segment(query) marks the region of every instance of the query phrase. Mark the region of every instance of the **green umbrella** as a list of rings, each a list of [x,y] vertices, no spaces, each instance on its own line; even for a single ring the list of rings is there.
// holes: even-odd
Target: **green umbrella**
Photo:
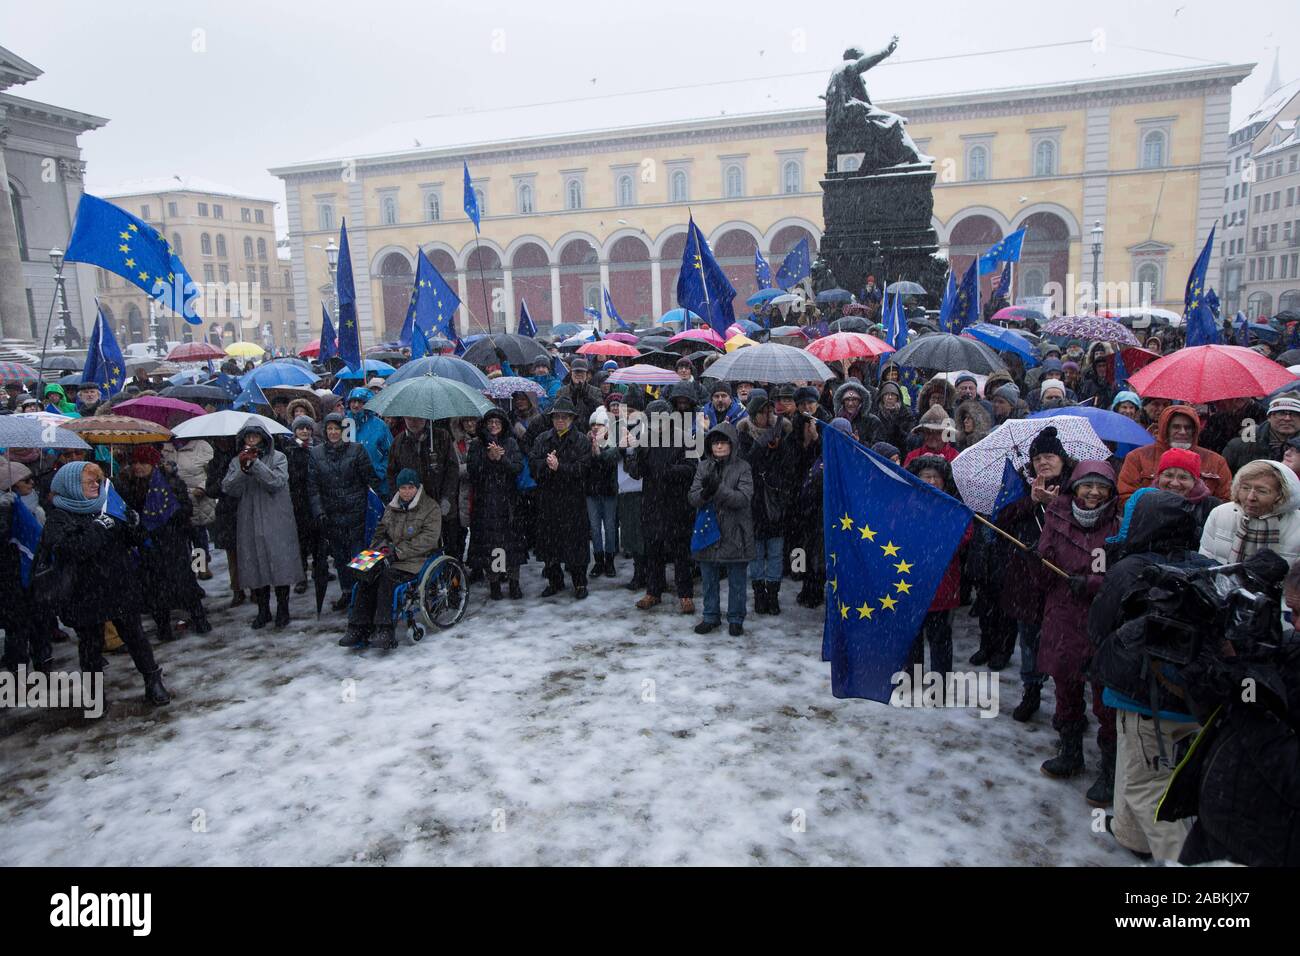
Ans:
[[[432,420],[439,419],[481,416],[495,406],[480,393],[458,381],[429,375],[411,377],[384,389],[366,404],[366,408],[381,416],[392,417],[412,417]]]

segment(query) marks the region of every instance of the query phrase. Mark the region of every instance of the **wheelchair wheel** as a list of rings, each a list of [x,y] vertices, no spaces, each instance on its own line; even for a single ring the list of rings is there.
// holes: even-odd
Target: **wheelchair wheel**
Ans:
[[[417,604],[420,619],[430,628],[447,629],[458,623],[465,615],[468,605],[469,594],[468,575],[463,565],[453,558],[443,555],[435,560],[427,567],[419,580]]]

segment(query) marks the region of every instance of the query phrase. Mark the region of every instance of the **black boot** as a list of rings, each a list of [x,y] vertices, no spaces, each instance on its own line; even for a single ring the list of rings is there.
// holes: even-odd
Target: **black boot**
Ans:
[[[971,655],[968,660],[971,665],[976,666],[981,666],[987,663],[990,655],[982,634],[980,645],[975,653]]]
[[[192,612],[190,622],[191,626],[196,634],[205,634],[211,632],[212,626],[207,617],[205,610],[201,604]]]
[[[287,626],[290,622],[289,603],[289,585],[275,587],[276,599],[276,611],[274,623],[275,629],[280,630]]]
[[[369,634],[367,630],[359,626],[349,623],[347,630],[343,638],[338,641],[338,646],[345,647],[367,647]]]
[[[1067,725],[1060,731],[1057,755],[1041,764],[1041,772],[1050,777],[1061,779],[1072,777],[1082,773],[1085,769],[1082,741],[1087,724],[1086,720]]]
[[[171,642],[177,639],[173,630],[171,622],[170,611],[156,615],[154,618],[157,631],[157,639],[161,642]]]
[[[605,552],[604,568],[603,573],[605,577],[612,578],[617,576],[614,560],[616,555],[615,552]]]
[[[1041,684],[1029,684],[1024,687],[1022,699],[1013,711],[1012,718],[1018,722],[1028,722],[1040,708]]]
[[[517,571],[508,576],[508,595],[511,600],[518,600],[523,598],[523,594],[520,583]]]
[[[605,564],[604,565],[605,556],[604,552],[597,551],[593,553],[593,565],[588,576],[595,578],[602,576]]]
[[[389,650],[398,647],[397,642],[392,621],[387,621],[377,627],[372,646],[378,649]]]
[[[144,675],[145,687],[145,701],[151,705],[158,706],[169,704],[171,700],[170,695],[163,683],[160,669],[156,669],[150,673]]]
[[[1113,802],[1113,798],[1117,752],[1116,743],[1112,742],[1108,744],[1102,743],[1101,748],[1102,760],[1098,776],[1086,794],[1086,800],[1092,807],[1103,807],[1110,806]]]
[[[490,582],[490,599],[495,601],[503,599],[503,595],[500,578],[494,574]]]
[[[349,588],[337,599],[331,605],[332,609],[337,612],[348,610],[351,602],[351,592]]]
[[[780,615],[781,609],[779,602],[779,596],[781,585],[781,581],[767,581],[767,590],[768,612],[771,615]]]
[[[582,600],[588,598],[588,590],[586,577],[579,572],[573,575],[574,595],[576,600]]]
[[[644,588],[646,582],[644,557],[634,556],[634,569],[632,578],[625,587],[630,591],[634,592]]]
[[[766,582],[762,581],[752,581],[753,601],[754,614],[768,614],[768,607],[766,587]]]
[[[548,582],[546,588],[541,592],[541,597],[546,598],[554,596],[564,590],[564,582],[562,572],[557,573],[551,572],[544,574]]]
[[[249,626],[253,629],[260,629],[272,622],[272,616],[270,608],[270,586],[252,589],[258,606],[258,613]]]

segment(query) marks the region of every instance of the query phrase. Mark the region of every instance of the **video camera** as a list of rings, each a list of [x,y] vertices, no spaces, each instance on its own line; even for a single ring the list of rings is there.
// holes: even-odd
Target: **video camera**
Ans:
[[[1195,661],[1207,639],[1216,652],[1222,639],[1231,641],[1238,655],[1281,645],[1281,590],[1288,568],[1287,562],[1271,550],[1265,550],[1240,563],[1199,568],[1155,565],[1144,570],[1140,579],[1143,585],[1125,599],[1126,611],[1143,622],[1142,646],[1152,657],[1181,667]]]

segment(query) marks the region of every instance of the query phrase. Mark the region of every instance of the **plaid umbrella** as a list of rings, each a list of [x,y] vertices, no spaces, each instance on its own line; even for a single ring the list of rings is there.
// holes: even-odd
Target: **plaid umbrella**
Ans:
[[[545,389],[536,382],[529,379],[515,376],[501,376],[488,380],[487,386],[484,390],[488,396],[494,399],[509,399],[515,392],[525,392],[538,397],[544,397],[546,393]]]
[[[723,357],[708,368],[706,376],[718,380],[777,384],[807,381],[823,382],[835,377],[835,373],[820,359],[804,350],[775,343],[766,343],[739,349]]]
[[[612,371],[609,376],[608,381],[614,384],[631,384],[649,386],[655,386],[672,384],[679,381],[679,377],[674,370],[660,368],[653,365],[638,364]]]
[[[1067,316],[1050,321],[1042,330],[1042,335],[1081,339],[1085,341],[1094,341],[1109,342],[1129,346],[1140,345],[1131,330],[1116,320],[1097,316]]]
[[[147,444],[167,441],[173,437],[171,429],[153,422],[128,416],[108,415],[76,419],[70,421],[62,427],[74,432],[90,444]]]
[[[1105,461],[1111,454],[1086,418],[1062,414],[1050,418],[1007,420],[979,442],[960,453],[952,463],[952,472],[963,502],[980,514],[991,514],[1001,486],[1004,460],[1010,459],[1014,467],[1023,474],[1029,459],[1029,447],[1038,433],[1048,426],[1054,427],[1068,454],[1077,461],[1092,460]]]
[[[79,449],[87,450],[91,447],[81,438],[64,426],[73,419],[54,415],[50,413],[0,415],[0,447],[24,449],[29,448]]]
[[[39,381],[39,376],[36,370],[22,363],[6,361],[0,363],[0,384],[35,382]]]

